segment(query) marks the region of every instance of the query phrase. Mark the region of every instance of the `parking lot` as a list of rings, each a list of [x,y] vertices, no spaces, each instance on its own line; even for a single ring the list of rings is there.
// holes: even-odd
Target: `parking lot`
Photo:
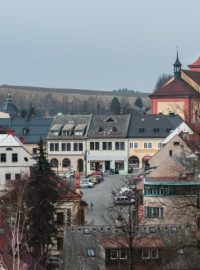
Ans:
[[[105,177],[103,182],[99,184],[95,185],[95,187],[93,188],[81,189],[83,193],[83,200],[87,202],[88,204],[88,214],[87,221],[88,219],[88,224],[95,225],[105,225],[109,224],[109,217],[107,216],[106,209],[110,206],[112,205],[112,194],[111,196],[112,191],[117,191],[123,184],[123,183],[125,176],[115,175],[111,175]]]

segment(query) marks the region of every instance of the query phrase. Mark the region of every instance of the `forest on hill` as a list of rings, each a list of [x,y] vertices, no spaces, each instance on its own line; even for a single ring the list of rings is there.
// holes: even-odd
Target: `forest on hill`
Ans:
[[[52,116],[58,113],[67,114],[99,114],[118,113],[122,114],[146,112],[150,109],[150,104],[148,94],[133,91],[126,88],[110,91],[85,90],[75,89],[69,89],[47,88],[24,86],[16,86],[2,85],[0,88],[0,103],[2,108],[5,99],[9,93],[12,98],[12,102],[18,107],[18,117],[37,116],[35,117]]]

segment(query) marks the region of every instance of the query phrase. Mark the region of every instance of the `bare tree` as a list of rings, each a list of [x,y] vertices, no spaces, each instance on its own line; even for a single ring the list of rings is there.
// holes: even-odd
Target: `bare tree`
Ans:
[[[25,248],[26,228],[26,208],[24,204],[24,197],[26,188],[27,179],[17,180],[13,181],[11,189],[6,194],[1,197],[2,213],[2,219],[5,232],[5,240],[6,244],[5,255],[11,250],[12,262],[12,270],[20,270],[22,264],[21,260],[23,253],[27,249]],[[6,267],[6,265],[3,266]]]

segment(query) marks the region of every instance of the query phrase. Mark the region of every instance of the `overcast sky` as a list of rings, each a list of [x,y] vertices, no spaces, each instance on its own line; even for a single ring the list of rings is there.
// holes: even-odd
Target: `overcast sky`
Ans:
[[[110,90],[122,88],[126,88],[144,92],[152,92],[158,78],[162,73],[173,74],[173,64],[175,60],[177,45],[179,52],[180,60],[185,68],[200,56],[200,35],[199,20],[200,0],[194,0],[151,0],[25,0],[0,0],[0,84],[24,85],[33,86],[103,90]]]

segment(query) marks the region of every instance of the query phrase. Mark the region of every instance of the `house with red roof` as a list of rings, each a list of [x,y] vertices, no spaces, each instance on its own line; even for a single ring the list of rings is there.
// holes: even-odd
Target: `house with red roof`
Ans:
[[[174,66],[174,76],[168,81],[160,88],[150,95],[151,103],[152,114],[167,114],[174,113],[178,114],[185,120],[190,123],[194,123],[200,121],[200,61],[200,57],[193,63],[188,66],[190,70],[184,70],[181,68],[182,64],[180,63],[178,53]]]

